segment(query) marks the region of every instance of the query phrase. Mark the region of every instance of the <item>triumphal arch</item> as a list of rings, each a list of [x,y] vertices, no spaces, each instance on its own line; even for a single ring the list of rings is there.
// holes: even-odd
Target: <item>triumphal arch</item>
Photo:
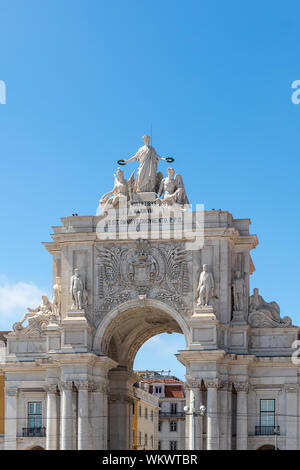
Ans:
[[[258,245],[257,236],[250,233],[250,219],[234,219],[230,212],[221,210],[205,210],[202,204],[190,205],[182,177],[165,163],[172,163],[173,159],[160,157],[150,143],[150,137],[143,136],[144,144],[133,157],[118,162],[112,189],[101,197],[97,215],[63,217],[59,226],[53,227],[52,241],[44,243],[53,260],[53,296],[51,302],[45,295],[39,306],[28,311],[7,336],[6,361],[0,365],[0,370],[5,374],[6,396],[5,449],[28,448],[30,439],[21,430],[27,427],[26,407],[29,401],[38,399],[42,402],[44,435],[33,439],[35,444],[48,449],[130,449],[132,388],[137,379],[133,371],[134,358],[140,347],[151,337],[163,332],[178,332],[184,335],[186,347],[177,354],[178,360],[186,366],[186,396],[188,409],[186,417],[186,449],[246,449],[274,443],[272,433],[259,434],[264,425],[261,420],[261,400],[274,400],[276,423],[282,429],[278,441],[281,448],[297,448],[299,444],[299,423],[296,414],[299,400],[298,367],[291,361],[292,345],[299,333],[289,317],[282,317],[277,302],[267,302],[256,288],[249,298],[249,277],[255,271],[250,252]],[[123,169],[125,164],[131,175],[126,180]],[[198,414],[200,405],[205,405],[205,415]]]

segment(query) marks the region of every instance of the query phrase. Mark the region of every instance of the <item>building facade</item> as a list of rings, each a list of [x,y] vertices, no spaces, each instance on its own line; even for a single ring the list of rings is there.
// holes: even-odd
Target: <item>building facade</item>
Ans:
[[[141,386],[148,390],[154,396],[158,397],[160,410],[159,412],[158,431],[158,450],[183,450],[186,448],[185,439],[185,419],[186,415],[184,408],[186,404],[185,391],[185,383],[176,377],[170,375],[170,370],[167,374],[163,371],[159,372],[155,371],[137,371],[141,378]]]
[[[150,337],[163,332],[180,332],[185,336],[186,348],[177,353],[177,358],[186,368],[186,407],[185,449],[255,449],[276,444],[281,449],[300,449],[300,414],[299,365],[292,357],[299,332],[289,317],[282,317],[277,303],[265,300],[257,289],[249,296],[249,278],[254,270],[250,252],[258,245],[257,236],[250,233],[250,219],[234,219],[230,212],[218,210],[187,210],[187,198],[182,177],[169,168],[166,178],[156,169],[160,158],[145,135],[145,144],[131,160],[139,163],[138,176],[126,180],[121,169],[116,170],[113,190],[101,197],[99,214],[95,216],[74,216],[61,218],[61,225],[53,227],[52,240],[43,244],[53,258],[53,299],[43,297],[40,305],[24,314],[5,337],[7,341],[0,365],[0,375],[5,377],[4,449],[29,449],[35,447],[50,449],[132,449],[132,403],[134,399],[133,385],[137,381],[132,366],[137,351]],[[201,404],[205,406],[205,415],[199,414]]]
[[[139,385],[135,384],[133,388],[134,394],[132,428],[132,450],[157,450],[158,446],[158,423],[159,403],[159,399],[143,389]]]

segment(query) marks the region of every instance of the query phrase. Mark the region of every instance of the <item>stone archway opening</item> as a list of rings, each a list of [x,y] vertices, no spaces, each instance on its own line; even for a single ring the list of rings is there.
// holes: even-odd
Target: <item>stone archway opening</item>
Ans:
[[[274,445],[268,444],[264,444],[266,445],[263,445],[256,450],[275,450],[275,449]],[[278,448],[277,446],[277,450],[279,450]]]
[[[140,348],[151,338],[162,333],[180,333],[184,335],[186,346],[188,342],[188,328],[182,316],[170,308],[156,301],[147,300],[131,305],[127,305],[113,313],[103,326],[98,327],[96,337],[101,348],[101,352],[117,363],[117,367],[110,370],[108,376],[109,381],[108,448],[112,450],[122,450],[131,448],[131,407],[133,400],[133,385],[138,381],[138,377],[133,370],[133,366],[136,355]]]

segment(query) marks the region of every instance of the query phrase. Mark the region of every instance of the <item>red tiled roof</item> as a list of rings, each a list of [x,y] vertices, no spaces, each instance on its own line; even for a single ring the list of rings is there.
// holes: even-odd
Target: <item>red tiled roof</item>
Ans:
[[[184,398],[184,394],[183,390],[172,390],[171,388],[167,388],[166,390],[165,388],[165,397],[168,398]]]

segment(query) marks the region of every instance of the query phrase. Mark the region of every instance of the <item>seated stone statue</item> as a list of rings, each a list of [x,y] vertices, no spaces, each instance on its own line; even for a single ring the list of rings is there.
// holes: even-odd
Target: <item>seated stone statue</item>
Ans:
[[[176,174],[174,179],[175,170],[170,167],[167,170],[168,176],[165,178],[163,178],[160,184],[157,201],[160,201],[160,197],[163,195],[163,197],[161,201],[165,204],[171,205],[175,203],[182,205],[185,204],[189,204],[189,202],[185,190],[183,180],[180,174]]]
[[[249,314],[248,321],[251,327],[288,327],[292,326],[292,321],[290,317],[286,316],[283,318],[280,317],[280,308],[276,302],[266,302],[263,297],[259,295],[259,291],[256,287],[253,291],[253,295],[249,299]]]
[[[114,184],[114,188],[110,191],[104,194],[100,200],[99,205],[103,213],[111,207],[119,207],[120,199],[123,197],[125,201],[131,200],[133,191],[134,179],[134,171],[128,181],[124,177],[124,171],[118,168],[115,174]]]
[[[13,326],[13,330],[15,331],[19,331],[24,329],[23,323],[28,319],[28,325],[32,324],[31,323],[37,319],[41,320],[48,319],[53,315],[53,310],[52,305],[47,296],[45,295],[46,296],[42,296],[42,301],[40,305],[34,309],[29,308],[27,309],[29,313],[26,313],[23,317],[21,321],[14,324]]]

